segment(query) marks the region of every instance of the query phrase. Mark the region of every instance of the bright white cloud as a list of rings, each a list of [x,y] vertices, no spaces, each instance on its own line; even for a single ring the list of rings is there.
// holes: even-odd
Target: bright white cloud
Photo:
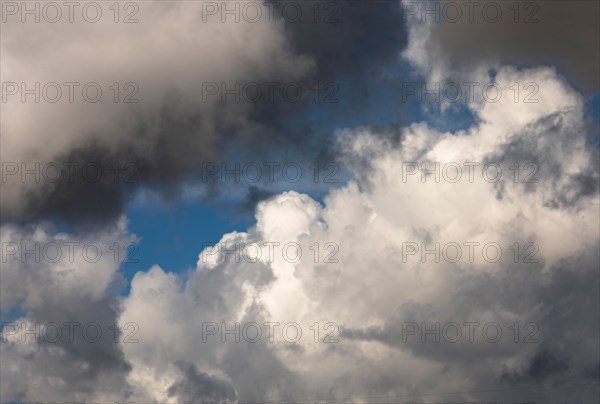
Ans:
[[[133,367],[129,378],[137,398],[159,400],[188,398],[177,362],[194,363],[198,372],[232,386],[239,400],[344,398],[350,396],[404,397],[409,394],[462,391],[464,400],[489,397],[467,392],[517,380],[522,383],[551,383],[566,372],[580,381],[594,361],[586,352],[597,352],[598,334],[591,328],[565,329],[594,318],[594,280],[597,284],[598,196],[596,188],[586,189],[581,177],[598,180],[593,153],[586,150],[581,98],[550,69],[517,70],[507,67],[497,73],[498,83],[534,80],[540,85],[539,104],[514,103],[509,97],[496,104],[482,103],[472,106],[481,123],[458,133],[439,133],[419,123],[402,130],[399,148],[367,127],[338,134],[343,154],[356,173],[356,179],[343,188],[330,190],[322,206],[307,196],[289,191],[258,205],[256,226],[243,233],[224,235],[220,246],[253,243],[264,246],[260,262],[250,263],[230,253],[220,262],[211,247],[202,252],[197,269],[184,280],[157,267],[133,278],[131,295],[124,301],[121,322],[140,321],[140,343],[122,346]],[[274,343],[227,342],[218,341],[220,333],[203,342],[202,322],[236,322],[297,322],[305,333],[296,345],[277,335]],[[484,341],[478,328],[474,344],[467,341],[466,331],[459,343],[420,343],[418,336],[402,341],[402,322],[429,323],[497,322],[505,333],[498,344]],[[433,163],[497,162],[506,170],[498,183],[485,181],[478,166],[472,183],[465,172],[460,182],[421,180],[421,174],[402,176],[407,164],[415,161]],[[435,243],[481,242],[471,263],[465,246],[459,263],[434,262],[431,254],[424,264],[416,255],[401,259],[404,242],[425,243],[430,250]],[[313,343],[310,325],[331,321],[344,327],[336,344]],[[538,344],[514,344],[510,324],[536,322]],[[539,166],[536,183],[515,182],[508,166],[532,161]],[[512,244],[536,243],[538,264],[514,262]],[[311,246],[337,243],[336,263],[324,263],[325,250],[316,261]],[[498,242],[503,252],[498,264],[483,260],[481,245]],[[296,264],[284,259],[281,247],[290,242],[298,243],[304,254]],[[509,392],[507,397],[548,397],[557,393],[547,384],[547,390]],[[540,377],[532,362],[552,359],[559,364]],[[564,278],[580,284],[582,298],[573,298]],[[571,313],[579,320],[557,319],[558,310]],[[265,242],[280,243],[271,260]],[[251,365],[249,373],[238,371]]]

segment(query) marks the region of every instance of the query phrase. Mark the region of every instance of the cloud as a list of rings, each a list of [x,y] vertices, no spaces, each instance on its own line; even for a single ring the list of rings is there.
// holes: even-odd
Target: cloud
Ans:
[[[172,397],[177,397],[180,401],[199,400],[211,400],[224,401],[222,400],[233,401],[235,398],[235,392],[232,386],[220,380],[212,378],[208,375],[198,371],[193,363],[182,361],[175,364],[181,371],[183,375],[182,379],[170,387],[167,394]]]
[[[512,382],[528,381],[526,380],[542,381],[551,375],[557,373],[563,373],[568,369],[568,365],[565,360],[559,358],[551,351],[542,349],[534,355],[526,369],[522,373],[504,374],[503,373],[502,378]]]
[[[126,232],[126,221],[122,219],[98,233],[69,234],[57,231],[52,225],[45,223],[20,228],[12,225],[3,225],[0,229],[0,237],[2,246],[1,295],[0,305],[3,311],[2,343],[0,347],[2,356],[0,394],[3,399],[18,400],[29,400],[33,397],[45,401],[81,401],[83,397],[101,399],[120,399],[129,385],[123,380],[131,369],[118,341],[114,340],[114,327],[119,315],[119,294],[124,285],[124,280],[117,269],[126,256],[124,247],[136,241],[136,237]],[[24,313],[5,321],[4,313],[15,306]]]
[[[88,216],[119,213],[123,206],[121,188],[129,188],[142,181],[159,183],[180,180],[202,161],[218,158],[217,142],[237,128],[250,128],[249,103],[229,103],[220,107],[218,97],[208,97],[203,93],[206,82],[227,83],[233,89],[237,83],[294,80],[307,73],[312,65],[308,57],[292,55],[281,32],[281,24],[270,23],[256,24],[245,22],[225,24],[215,18],[202,21],[202,3],[160,3],[139,4],[138,24],[115,24],[110,17],[93,24],[82,20],[71,23],[65,20],[55,24],[21,24],[17,21],[10,21],[3,36],[3,73],[5,81],[24,82],[33,88],[33,82],[47,83],[79,82],[76,102],[35,103],[31,96],[27,103],[13,97],[5,105],[7,119],[3,120],[3,161],[27,162],[31,168],[36,161],[43,165],[50,162],[100,163],[105,173],[115,164],[136,164],[135,183],[114,182],[112,174],[99,185],[87,186],[79,171],[74,182],[63,178],[58,183],[22,181],[19,175],[9,177],[10,182],[4,184],[3,204],[7,217],[46,215],[71,209],[84,210]],[[130,81],[136,84],[130,89],[121,88],[125,95],[136,89],[139,103],[114,102],[110,88],[115,82],[122,86]],[[84,102],[80,93],[87,82],[98,83],[105,96],[99,103]],[[92,187],[108,201],[100,210],[86,208],[86,192]],[[45,59],[44,67],[27,61]],[[66,37],[76,37],[74,42],[63,42]],[[18,203],[24,199],[30,203]]]
[[[339,132],[339,146],[348,165],[355,169],[355,179],[346,186],[331,190],[321,205],[305,195],[287,191],[258,204],[255,225],[246,232],[223,235],[219,252],[210,246],[201,252],[197,269],[182,277],[156,267],[133,278],[131,295],[124,301],[121,322],[140,321],[140,343],[123,347],[132,367],[128,380],[137,399],[165,400],[169,387],[178,383],[177,365],[182,359],[196,365],[199,372],[217,375],[231,385],[239,400],[381,399],[416,398],[439,392],[439,399],[483,400],[491,397],[509,400],[591,400],[595,390],[573,390],[572,384],[593,382],[590,370],[597,364],[598,270],[598,189],[578,192],[581,175],[598,179],[595,150],[587,146],[582,119],[582,99],[550,68],[519,70],[506,66],[497,73],[498,83],[536,79],[540,85],[539,104],[516,103],[511,99],[472,106],[480,122],[464,132],[439,133],[421,122],[400,130],[397,141],[364,128]],[[496,162],[506,173],[499,182],[485,180],[478,170],[471,183],[466,173],[459,182],[423,180],[421,175],[402,176],[407,162],[435,163]],[[404,255],[407,241],[434,251],[436,243],[497,243],[504,251],[495,264],[480,250],[475,250],[472,263],[464,246],[461,261]],[[531,156],[539,166],[535,183],[515,180],[509,166]],[[272,342],[265,337],[254,343],[244,339],[244,325],[279,322]],[[281,330],[292,321],[304,332],[295,344]],[[511,246],[518,242],[520,254],[532,253],[533,249],[520,249],[529,242],[536,246],[533,263],[515,256]],[[317,321],[319,328],[332,321],[315,344],[312,327]],[[303,254],[297,259],[285,247],[296,242]],[[255,252],[243,254],[245,244],[261,250],[259,260]],[[205,333],[207,322],[219,325],[215,334]],[[433,334],[423,336],[423,329],[434,330],[438,322],[438,343]],[[518,154],[513,144],[527,144],[526,154]],[[454,340],[454,326],[461,328],[461,338]],[[465,322],[473,324],[472,342]],[[224,322],[230,331],[223,343]],[[326,334],[338,343],[323,343]],[[234,342],[237,321],[239,342]],[[197,393],[196,399],[212,389]],[[503,335],[496,342],[498,328]]]
[[[406,54],[424,70],[439,74],[450,75],[480,68],[498,67],[504,65],[532,66],[541,65],[556,66],[580,91],[589,94],[599,90],[600,84],[597,73],[600,68],[600,59],[596,51],[600,45],[597,33],[600,22],[600,9],[598,3],[584,0],[571,2],[564,1],[511,3],[484,0],[471,3],[403,0],[403,9],[412,29],[411,50]],[[434,75],[433,81],[439,81],[439,75]]]
[[[24,222],[63,218],[70,222],[100,224],[117,218],[140,187],[149,188],[170,199],[178,198],[183,183],[198,180],[203,163],[235,160],[241,149],[248,160],[271,161],[278,158],[277,150],[293,149],[296,156],[315,158],[312,149],[327,145],[326,135],[319,126],[304,119],[315,108],[327,107],[339,117],[362,108],[365,102],[340,92],[341,79],[369,86],[374,69],[385,70],[385,65],[394,62],[405,43],[404,26],[396,20],[400,10],[390,4],[374,8],[350,1],[337,3],[341,8],[335,12],[336,22],[321,21],[331,14],[327,8],[318,19],[307,5],[291,4],[303,9],[300,20],[291,20],[289,4],[250,3],[262,17],[256,21],[250,16],[247,2],[232,2],[233,16],[220,2],[170,2],[128,3],[119,15],[107,5],[100,5],[102,18],[92,24],[78,8],[71,23],[66,9],[58,23],[47,22],[50,11],[45,10],[39,23],[30,14],[23,24],[19,4],[8,5],[4,26],[2,72],[3,87],[2,154],[2,213],[5,220]],[[202,184],[211,196],[220,189],[216,182]],[[349,100],[342,109],[334,106],[343,96]],[[132,23],[121,21],[126,15],[136,20]],[[97,90],[102,92],[101,101],[95,102]],[[390,34],[394,41],[383,40]],[[262,96],[255,100],[254,91]]]
[[[198,266],[178,275],[158,265],[134,275],[128,295],[118,296],[124,283],[118,269],[125,256],[112,254],[135,240],[123,219],[115,219],[138,184],[175,196],[180,182],[197,171],[200,163],[226,154],[227,146],[242,140],[295,144],[297,131],[280,138],[291,105],[276,104],[274,122],[261,119],[274,111],[264,105],[203,103],[198,100],[202,80],[237,82],[369,76],[378,62],[388,62],[396,44],[373,42],[350,31],[324,26],[317,37],[311,24],[222,24],[218,18],[206,25],[198,24],[202,6],[179,3],[145,3],[142,24],[125,27],[110,23],[10,28],[3,37],[3,73],[17,82],[36,76],[41,80],[137,80],[147,94],[144,105],[108,105],[12,103],[9,121],[3,119],[3,160],[92,162],[98,158],[109,173],[97,186],[85,180],[33,183],[12,176],[2,193],[3,214],[17,222],[57,216],[80,222],[102,219],[103,227],[68,234],[44,224],[4,223],[0,229],[3,251],[1,307],[22,309],[14,324],[3,328],[1,398],[25,401],[168,401],[220,400],[361,401],[409,399],[535,401],[591,401],[597,392],[598,356],[599,169],[597,148],[590,143],[583,98],[553,67],[520,68],[485,59],[462,71],[431,40],[438,34],[426,25],[412,24],[406,55],[431,81],[459,75],[509,88],[514,82],[537,84],[536,102],[526,103],[506,95],[492,102],[480,96],[465,105],[475,118],[472,127],[444,133],[420,121],[407,126],[349,128],[336,133],[338,157],[354,176],[346,185],[329,190],[322,203],[295,191],[273,194],[258,187],[248,189],[248,205],[256,203],[256,224],[245,231],[224,234],[217,246],[198,245]],[[67,339],[35,341],[26,331],[42,323],[97,323],[105,337],[94,343],[86,333]],[[43,260],[26,260],[21,253],[24,244],[58,245],[96,243],[103,253],[97,262],[78,250],[74,262],[42,254]],[[393,26],[391,5],[373,9],[349,0],[342,8],[364,21],[360,29],[400,34],[403,25]],[[135,161],[139,180],[135,185],[113,181],[112,163]],[[31,62],[43,56],[48,62],[43,73]],[[40,34],[57,46],[50,49],[38,43]],[[331,56],[321,44],[340,45]],[[73,34],[74,42],[59,43],[64,33]],[[30,55],[16,46],[16,38],[22,38]],[[351,60],[369,54],[367,65]],[[113,324],[121,325],[115,343]],[[64,60],[78,60],[64,70]],[[25,119],[34,112],[39,121]]]

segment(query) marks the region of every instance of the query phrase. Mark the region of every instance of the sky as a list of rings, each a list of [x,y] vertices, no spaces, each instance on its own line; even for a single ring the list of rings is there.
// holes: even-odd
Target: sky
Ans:
[[[1,269],[0,274],[0,403],[199,403],[292,402],[298,403],[553,402],[584,403],[600,401],[600,52],[600,3],[588,0],[451,2],[394,0],[140,1],[51,3],[1,1],[0,50]]]

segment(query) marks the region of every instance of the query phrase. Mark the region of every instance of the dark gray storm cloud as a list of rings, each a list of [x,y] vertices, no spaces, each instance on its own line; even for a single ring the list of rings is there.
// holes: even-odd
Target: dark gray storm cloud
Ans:
[[[462,2],[439,2],[438,22],[433,23],[433,40],[454,67],[490,63],[511,64],[519,66],[536,65],[552,65],[557,67],[579,91],[592,92],[600,90],[600,55],[598,51],[600,47],[600,3],[596,1],[581,0],[535,1],[521,1],[517,2],[482,0],[473,3],[468,7]],[[418,12],[427,7],[432,11],[435,6],[433,1],[408,1],[418,6]],[[461,14],[459,18],[455,7],[450,7],[445,3],[452,3],[459,6]],[[435,21],[436,12],[422,17],[431,21]]]
[[[402,16],[402,9],[397,2],[389,1],[348,0],[336,1],[321,0],[313,2],[299,2],[291,0],[271,1],[280,4],[283,9],[288,3],[302,6],[302,15],[314,16],[286,24],[285,30],[289,37],[292,48],[298,53],[309,55],[316,61],[317,79],[330,80],[346,75],[356,79],[358,74],[376,74],[384,71],[386,62],[392,62],[397,58],[399,50],[403,49],[407,42]],[[359,87],[369,83],[353,82]]]
[[[2,394],[17,400],[24,400],[33,394],[39,394],[49,401],[67,398],[75,401],[80,394],[88,396],[99,391],[106,395],[124,394],[128,387],[126,378],[131,369],[119,343],[124,336],[116,327],[120,311],[118,297],[110,292],[100,298],[93,297],[91,293],[82,293],[70,288],[70,280],[56,279],[54,274],[35,265],[20,267],[21,274],[3,273],[3,282],[18,282],[13,276],[20,276],[20,282],[38,290],[17,300],[27,316],[11,322],[3,323],[2,357],[9,363],[21,362],[18,370],[9,366],[2,369]],[[53,393],[47,390],[53,379],[63,381]],[[14,382],[23,379],[29,380],[27,389]],[[28,352],[23,346],[30,344],[35,348]],[[121,290],[122,284],[108,287]],[[38,379],[38,374],[46,374],[47,378]],[[4,299],[12,300],[10,296]]]
[[[125,324],[117,325],[120,312],[121,297],[126,281],[118,271],[120,260],[110,253],[110,248],[134,240],[121,232],[123,224],[104,227],[103,232],[82,234],[72,237],[57,233],[53,225],[46,223],[22,226],[3,225],[0,229],[2,249],[2,261],[0,305],[3,317],[2,342],[0,346],[3,366],[0,393],[3,399],[24,400],[35,395],[49,402],[80,401],[82,394],[89,397],[97,392],[106,399],[125,394],[128,387],[126,379],[131,369],[130,363],[125,357],[121,344],[125,337],[132,337],[128,343],[136,343],[136,326],[133,322],[124,328]],[[49,242],[55,247],[51,258],[42,253]],[[85,243],[93,244],[90,254],[84,253],[81,246]],[[10,316],[10,308],[18,308],[18,314]],[[18,252],[13,255],[6,252],[11,249]],[[21,380],[27,380],[27,384],[21,385]],[[12,366],[18,362],[22,363],[19,367]],[[71,250],[63,243],[70,243]],[[4,317],[8,311],[10,318]]]
[[[282,152],[293,159],[330,160],[332,153],[329,146],[332,133],[322,128],[319,120],[307,119],[313,111],[325,110],[328,121],[341,120],[364,108],[368,97],[377,98],[368,92],[395,62],[407,41],[399,5],[393,2],[323,1],[293,3],[302,8],[302,18],[294,22],[285,14],[274,12],[274,22],[260,20],[257,24],[221,24],[219,20],[208,20],[212,25],[187,35],[200,36],[208,32],[229,34],[245,29],[254,34],[258,25],[267,24],[270,32],[244,37],[255,50],[245,55],[227,40],[221,40],[203,59],[184,68],[184,77],[197,92],[170,84],[181,66],[170,60],[163,69],[139,65],[130,77],[152,77],[157,87],[165,89],[142,97],[144,86],[140,84],[140,101],[123,121],[113,127],[73,128],[73,140],[56,149],[49,158],[36,160],[44,166],[45,161],[76,163],[73,176],[63,174],[57,182],[25,185],[19,197],[7,197],[1,212],[5,221],[27,221],[48,218],[63,219],[73,223],[101,223],[122,213],[137,189],[147,187],[170,199],[179,198],[182,182],[199,180],[204,162],[234,162],[241,151],[245,159],[257,161],[278,161]],[[226,89],[258,82],[262,96],[257,100],[236,100],[234,96],[211,95],[208,102],[199,102],[207,94],[198,92],[200,82],[226,83]],[[3,161],[20,163],[25,155],[30,168],[44,146],[41,140],[18,155],[5,153]],[[210,179],[202,182],[206,196],[214,196],[231,184]],[[90,164],[99,165],[105,174],[97,181],[87,181],[82,173]],[[112,167],[117,164],[131,168],[129,180],[114,180]],[[171,58],[185,58],[187,54],[204,50],[177,44]],[[8,126],[3,132],[4,143],[22,134]],[[71,120],[94,118],[93,115],[71,115],[57,125],[71,125]],[[242,71],[233,75],[237,79],[224,81],[221,76],[233,69]],[[268,82],[277,83],[276,97],[268,97]],[[203,15],[199,12],[191,22],[201,26]],[[1,185],[10,193],[14,176],[10,175],[9,182]],[[27,132],[27,136],[37,137],[43,126]],[[281,88],[293,84],[287,95],[281,95]],[[232,53],[220,64],[214,59]],[[285,9],[289,2],[282,2],[275,10]],[[152,45],[143,41],[141,47]],[[141,19],[140,26],[149,24]],[[293,95],[300,88],[300,96]]]
[[[254,212],[256,207],[258,203],[274,195],[274,193],[260,188],[255,186],[249,186],[245,201],[239,205],[239,209],[245,212]]]
[[[563,373],[567,371],[569,367],[567,361],[556,354],[547,348],[540,348],[535,354],[523,370],[519,372],[517,371],[511,373],[509,372],[502,374],[502,380],[512,383],[516,383],[526,381],[533,381],[538,382],[543,381],[550,376]]]
[[[174,384],[168,390],[168,396],[175,398],[183,402],[212,400],[221,401],[234,401],[237,397],[234,389],[228,382],[212,376],[198,370],[194,363],[183,361],[179,361],[174,365],[182,372],[182,378]]]

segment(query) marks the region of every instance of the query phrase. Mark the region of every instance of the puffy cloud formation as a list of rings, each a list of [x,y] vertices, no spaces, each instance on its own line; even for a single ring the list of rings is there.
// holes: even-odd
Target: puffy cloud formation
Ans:
[[[342,130],[337,136],[340,160],[350,167],[354,178],[343,187],[331,189],[321,202],[294,191],[280,193],[257,205],[256,224],[245,232],[225,233],[217,247],[200,245],[197,267],[182,275],[157,266],[133,276],[128,294],[119,297],[121,256],[112,254],[134,239],[123,220],[93,233],[69,235],[43,225],[19,226],[4,223],[0,231],[3,248],[1,295],[3,311],[14,306],[22,311],[2,331],[0,396],[4,400],[173,402],[287,400],[299,402],[319,400],[386,401],[593,401],[598,392],[599,356],[599,175],[597,147],[589,143],[583,98],[551,68],[497,68],[492,79],[486,66],[464,74],[508,88],[515,82],[538,84],[537,102],[526,103],[507,94],[493,103],[480,97],[465,105],[476,119],[471,128],[444,133],[421,121],[396,131],[366,127]],[[161,57],[145,59],[142,65],[159,76],[148,75],[149,88],[159,93],[175,89],[173,110],[167,109],[166,122],[178,122],[194,107],[194,76],[185,76],[189,64],[199,69],[212,67],[211,80],[302,74],[316,60],[329,60],[320,48],[310,60],[290,50],[277,34],[293,28],[241,24],[231,34],[200,36],[204,32],[176,3],[152,9],[161,29],[127,28],[144,32],[120,44],[134,53],[138,42],[150,35]],[[99,123],[71,121],[56,138],[59,143],[81,145],[82,154],[92,153],[84,145],[90,139],[109,150],[129,151],[128,142],[136,143],[134,156],[147,152],[149,164],[159,164],[162,151],[186,167],[188,154],[212,145],[213,137],[191,138],[199,149],[182,142],[171,126],[164,136],[158,134],[164,97],[158,96],[154,111],[138,110],[139,122],[146,122],[150,131],[119,131],[120,111],[97,109]],[[45,249],[43,262],[28,262],[16,249],[24,243],[33,244],[70,243],[97,243],[103,253],[98,261],[76,249],[75,261],[54,260],[53,249]],[[161,42],[160,32],[174,32],[181,41],[224,41],[223,47],[211,48],[218,63],[205,60],[185,47],[183,60],[172,42]],[[34,159],[54,158],[61,148],[51,143],[26,147],[29,137],[11,137],[7,156],[32,154]],[[420,26],[414,25],[406,55],[426,70],[431,64],[430,54],[417,52]],[[241,39],[256,33],[276,35],[253,45],[279,62],[256,58]],[[99,44],[81,64],[92,67],[105,39],[88,26],[90,38]],[[15,185],[1,203],[18,213],[21,185]],[[237,116],[239,105],[216,113],[210,103],[205,117]],[[39,323],[47,327],[39,343],[30,333]],[[57,109],[47,116],[79,116],[76,110]],[[104,333],[98,340],[93,326],[82,333],[82,325],[96,324]],[[127,81],[128,64],[112,66]],[[63,325],[60,339],[49,329],[49,323]],[[33,131],[40,122],[10,121],[6,125],[31,125]],[[158,74],[180,66],[182,77]],[[72,338],[64,323],[80,322]],[[293,41],[295,52],[313,41]],[[8,44],[17,37],[13,30],[2,38]],[[53,203],[50,189],[40,203]],[[283,38],[307,35],[301,29]],[[25,106],[12,106],[17,117]],[[98,135],[106,125],[111,136]],[[188,124],[178,124],[184,134]]]
[[[196,270],[181,278],[158,267],[134,277],[130,296],[124,300],[121,322],[139,322],[139,343],[122,346],[132,368],[128,378],[135,399],[159,401],[201,399],[273,400],[362,399],[394,400],[432,397],[439,400],[476,399],[586,401],[597,394],[598,340],[598,270],[599,214],[597,153],[586,144],[581,98],[549,68],[520,71],[506,66],[496,76],[498,84],[534,80],[541,86],[538,104],[515,103],[512,97],[472,106],[480,121],[475,127],[456,133],[440,133],[419,122],[401,130],[396,137],[382,137],[367,127],[339,133],[342,154],[356,171],[355,179],[343,188],[330,190],[322,205],[305,195],[289,191],[259,204],[256,225],[244,233],[225,234],[217,250],[209,246],[201,253]],[[422,321],[428,329],[457,322],[462,328],[462,338],[447,326],[438,344],[430,333],[422,343]],[[262,324],[278,321],[271,343],[265,334],[254,344],[255,330],[247,324]],[[532,182],[516,176],[509,167],[530,162],[538,168]],[[426,163],[429,170],[440,162],[439,183],[432,174],[413,173],[412,162]],[[328,332],[321,330],[321,342],[314,343],[313,323],[334,322]],[[497,181],[483,171],[484,164],[498,164],[504,175]],[[464,169],[460,181],[442,168],[456,162]],[[282,331],[287,323],[296,322],[304,334],[295,344],[295,330]],[[238,321],[240,342],[235,344],[235,330],[227,336],[221,323],[225,322],[231,331]],[[481,162],[470,181],[464,162]],[[440,243],[438,263],[433,252],[421,257],[422,249],[435,250],[435,242]],[[456,249],[444,248],[453,242],[461,246],[462,257],[456,261]],[[496,261],[497,249],[483,251],[487,243],[496,243],[502,250]],[[495,322],[503,335],[494,343],[497,329],[481,328]],[[478,323],[470,343],[467,322]],[[303,255],[297,259],[296,248],[284,249],[290,242],[299,245]],[[464,243],[474,242],[472,258]],[[337,343],[322,342],[330,332]],[[522,327],[515,343],[514,323]],[[419,324],[419,331],[414,334],[410,324]],[[518,243],[519,256],[515,256],[514,243]],[[329,241],[338,246],[324,249]]]
[[[120,315],[118,295],[125,282],[118,268],[127,256],[124,248],[137,238],[126,232],[126,220],[120,220],[115,224],[99,232],[73,235],[58,231],[50,224],[43,223],[22,228],[4,224],[0,229],[2,252],[0,303],[3,311],[18,307],[16,318],[3,318],[2,342],[0,348],[2,358],[0,396],[4,400],[22,399],[45,401],[87,401],[91,399],[118,400],[129,386],[123,380],[131,368],[111,330]]]

